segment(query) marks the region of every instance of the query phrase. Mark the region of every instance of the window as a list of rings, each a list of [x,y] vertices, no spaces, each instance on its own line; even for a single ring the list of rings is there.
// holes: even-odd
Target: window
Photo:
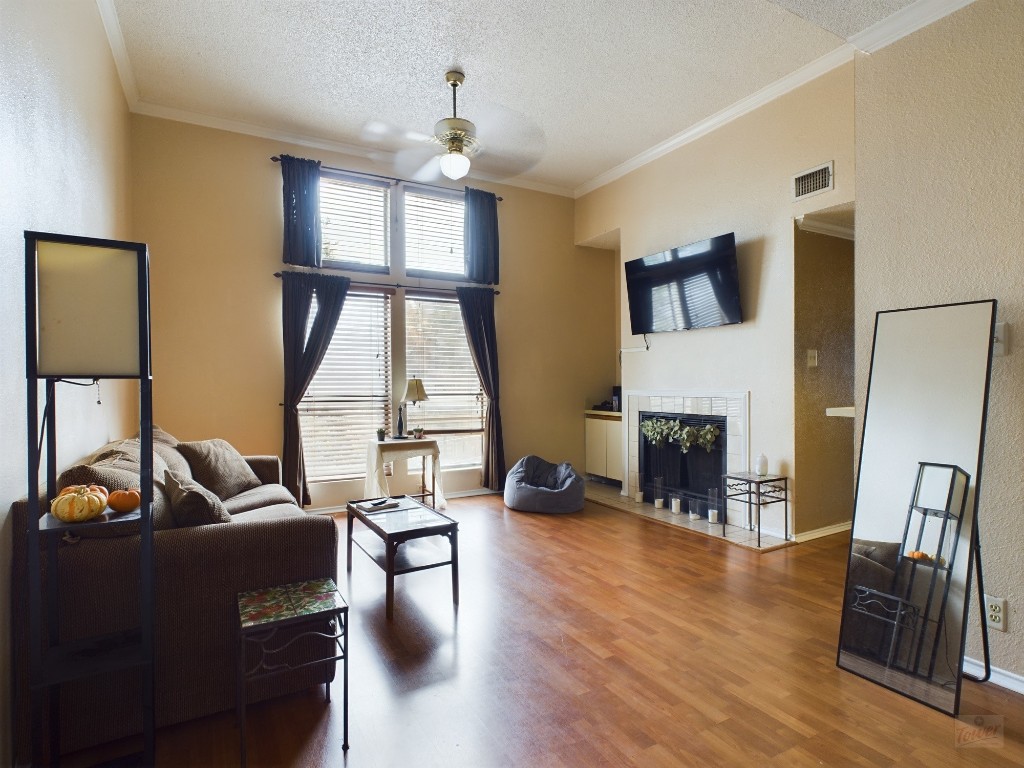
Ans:
[[[392,410],[393,388],[405,389],[405,379],[394,380],[393,357],[406,362],[406,375],[421,377],[430,400],[416,405],[407,404],[406,429],[421,426],[440,442],[442,465],[447,469],[481,466],[486,400],[472,361],[457,300],[451,294],[421,293],[387,295],[351,288],[327,354],[299,407],[307,476],[311,482],[362,478],[366,468],[366,444],[380,426],[390,432],[396,422]],[[320,185],[324,267],[350,274],[355,282],[368,279],[366,272],[385,273],[401,283],[406,278],[439,281],[465,279],[463,234],[464,196],[459,192],[323,170]],[[396,328],[391,325],[392,311],[406,320]],[[420,462],[410,462],[409,471],[419,473]]]
[[[446,468],[480,466],[482,457],[482,435],[485,406],[486,402],[467,341],[458,300],[444,298],[407,296],[405,301],[406,313],[406,369],[410,377],[415,376],[421,378],[429,400],[414,405],[407,404],[407,421],[409,428],[422,427],[439,440],[442,466]],[[419,462],[410,462],[410,472],[419,472]],[[450,430],[463,434],[443,434]]]
[[[331,344],[300,405],[299,410],[307,477],[311,481],[337,480],[364,476],[366,467],[366,444],[376,428],[391,424],[391,383],[390,305],[389,296],[382,294],[359,294],[350,292],[345,301]],[[309,323],[315,315],[315,298]]]
[[[338,176],[321,175],[320,184],[320,203],[322,234],[322,255],[325,266],[372,269],[387,271],[390,245],[389,219],[390,203],[389,186],[388,182],[356,181]]]
[[[463,239],[464,199],[461,195],[455,198],[408,191],[404,194],[406,270],[410,272],[432,272],[452,276],[464,276],[466,272]]]

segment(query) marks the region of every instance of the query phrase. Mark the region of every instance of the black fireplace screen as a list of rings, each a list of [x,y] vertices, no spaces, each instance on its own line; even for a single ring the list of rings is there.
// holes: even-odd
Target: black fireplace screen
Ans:
[[[662,419],[679,423],[680,427],[692,426],[700,429],[708,425],[714,425],[721,431],[708,450],[695,443],[684,453],[678,440],[668,441],[659,447],[640,431],[638,465],[645,502],[653,502],[658,498],[666,499],[665,505],[669,507],[668,498],[677,497],[681,499],[683,511],[693,508],[706,517],[709,491],[719,491],[726,464],[727,442],[726,417],[689,414],[650,412],[639,412],[639,424],[650,419]]]

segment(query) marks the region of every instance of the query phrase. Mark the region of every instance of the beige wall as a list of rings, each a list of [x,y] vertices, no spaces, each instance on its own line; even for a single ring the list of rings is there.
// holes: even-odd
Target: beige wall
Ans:
[[[881,309],[990,298],[999,300],[999,318],[1017,329],[1024,328],[1024,184],[1024,136],[1020,123],[1024,108],[1024,2],[980,0],[883,50],[857,59],[857,243],[856,247],[857,397],[862,412],[867,379],[874,313]],[[979,518],[987,592],[1010,600],[1009,633],[990,633],[994,665],[1024,675],[1024,540],[1020,520],[1024,481],[1020,467],[1024,444],[1024,348],[1017,343],[1006,357],[994,358]],[[968,653],[979,659],[977,619],[972,611]]]
[[[0,185],[0,296],[5,310],[0,335],[5,364],[0,375],[0,432],[5,438],[0,444],[0,617],[0,731],[0,761],[10,763],[9,702],[9,572],[12,534],[7,511],[12,501],[26,494],[26,393],[24,358],[24,229],[104,237],[128,238],[127,111],[96,7],[91,3],[60,2],[60,24],[52,18],[55,4],[0,0],[0,153],[4,168]],[[114,381],[102,384],[102,405],[96,405],[96,390],[64,386],[58,391],[59,463],[63,466],[112,438],[134,431],[127,413],[137,410],[136,400]]]
[[[132,145],[135,235],[150,244],[152,261],[154,388],[156,421],[181,439],[225,437],[246,453],[281,453],[282,350],[280,320],[280,283],[272,274],[281,269],[281,170],[269,158],[282,152],[319,159],[327,166],[389,174],[389,167],[375,167],[363,160],[160,119],[132,116]],[[613,289],[615,264],[609,252],[574,246],[572,199],[493,184],[478,184],[500,194],[501,293],[496,302],[501,379],[501,402],[508,464],[530,452],[583,466],[584,450],[581,412],[587,402],[607,398],[615,378]],[[311,488],[315,506],[337,504],[362,493],[362,482]],[[479,486],[479,472],[444,478],[447,491]]]
[[[577,200],[576,237],[580,243],[619,228],[622,262],[672,247],[730,231],[736,231],[744,324],[713,329],[649,335],[651,351],[623,354],[622,388],[698,391],[747,391],[751,392],[750,455],[767,454],[771,471],[781,471],[793,478],[795,520],[800,521],[800,476],[794,461],[793,355],[793,216],[854,199],[853,132],[854,67],[850,63]],[[789,189],[791,175],[834,159],[836,190],[793,204]],[[620,286],[621,347],[642,347],[642,338],[629,336],[628,306]],[[765,527],[782,529],[781,509],[765,509]]]
[[[800,513],[794,526],[797,534],[849,522],[852,518],[854,490],[854,419],[825,416],[825,408],[852,405],[854,401],[854,245],[852,241],[795,229],[794,258],[794,380],[795,460],[800,472]],[[807,350],[817,350],[819,364],[812,368],[807,365]]]

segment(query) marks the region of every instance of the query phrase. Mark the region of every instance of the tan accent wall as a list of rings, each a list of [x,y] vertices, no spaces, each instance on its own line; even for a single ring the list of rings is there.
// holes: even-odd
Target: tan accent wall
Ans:
[[[181,439],[224,437],[245,453],[282,453],[281,399],[283,386],[280,283],[272,274],[281,269],[282,209],[280,168],[269,157],[283,153],[320,159],[326,166],[388,174],[392,169],[360,159],[202,127],[136,115],[131,118],[135,234],[150,243],[152,256],[154,389],[156,421]],[[584,439],[581,413],[586,404],[608,398],[615,375],[613,288],[615,264],[610,252],[574,246],[572,199],[499,185],[473,184],[500,193],[501,283],[496,303],[505,448],[509,465],[527,452],[583,466]],[[362,482],[311,488],[315,505],[332,505],[362,495]],[[479,472],[467,477],[445,478],[446,491],[479,486]]]
[[[986,592],[1009,599],[1008,633],[990,633],[993,665],[1024,675],[1024,535],[1019,518],[1024,488],[1020,459],[1024,451],[1024,351],[1018,340],[1024,327],[1024,184],[1024,134],[1020,123],[1024,108],[1024,4],[1013,0],[980,0],[887,48],[857,59],[857,169],[856,358],[858,410],[863,413],[875,311],[884,309],[993,298],[999,301],[999,318],[1015,330],[1008,355],[993,360],[979,515]],[[971,610],[968,655],[980,659],[976,611]]]
[[[750,391],[750,456],[766,453],[770,469],[793,477],[793,511],[798,529],[807,530],[800,518],[800,473],[795,461],[792,351],[794,334],[793,263],[793,217],[854,199],[854,67],[850,63],[577,200],[576,237],[581,243],[618,228],[623,262],[669,248],[731,231],[736,232],[744,323],[728,327],[649,335],[651,350],[622,355],[623,389],[735,392]],[[791,200],[790,177],[829,160],[835,161],[835,190],[795,203]],[[620,346],[643,347],[643,338],[631,336],[624,285],[620,285]],[[781,504],[765,510],[765,527],[783,529]]]
[[[800,472],[800,514],[796,522],[796,533],[801,533],[846,523],[852,519],[854,490],[854,422],[852,418],[825,416],[825,408],[852,405],[854,401],[854,245],[852,241],[795,229],[794,268],[794,386],[795,460]],[[807,350],[817,350],[817,367],[807,367]]]
[[[0,0],[0,156],[4,165],[0,185],[0,295],[4,309],[0,335],[5,364],[0,375],[0,490],[0,667],[0,761],[10,764],[9,577],[12,534],[8,510],[14,500],[26,495],[27,448],[24,325],[24,229],[123,239],[129,238],[128,141],[128,113],[97,9],[94,3],[62,3],[60,22],[55,23],[51,4]],[[58,459],[61,467],[106,442],[136,430],[137,410],[135,390],[113,381],[101,384],[102,405],[96,405],[96,389],[61,386],[58,395]],[[82,296],[83,312],[99,298]]]

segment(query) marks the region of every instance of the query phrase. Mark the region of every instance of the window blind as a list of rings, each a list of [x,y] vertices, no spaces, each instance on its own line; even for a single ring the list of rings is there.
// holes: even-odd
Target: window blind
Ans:
[[[377,428],[389,429],[391,421],[391,357],[390,296],[382,294],[362,294],[349,292],[329,348],[300,405],[300,420],[307,475],[310,481],[346,479],[364,476],[366,467],[366,446]],[[310,326],[315,313],[315,302],[310,314]]]
[[[422,427],[429,433],[435,430],[482,430],[486,402],[468,345],[457,299],[406,296],[406,372],[422,379],[429,400],[414,405],[407,404],[407,428]],[[439,439],[442,465],[449,468],[454,467],[479,466],[482,462],[482,434],[465,435],[431,435]],[[418,471],[418,464],[409,468]]]
[[[345,178],[321,175],[320,186],[320,204],[322,228],[322,252],[324,262],[337,266],[342,264],[386,268],[389,263],[389,189],[387,183],[359,182]]]
[[[406,270],[460,275],[465,275],[465,262],[463,238],[464,203],[462,197],[442,197],[406,190],[404,197],[404,210]]]

